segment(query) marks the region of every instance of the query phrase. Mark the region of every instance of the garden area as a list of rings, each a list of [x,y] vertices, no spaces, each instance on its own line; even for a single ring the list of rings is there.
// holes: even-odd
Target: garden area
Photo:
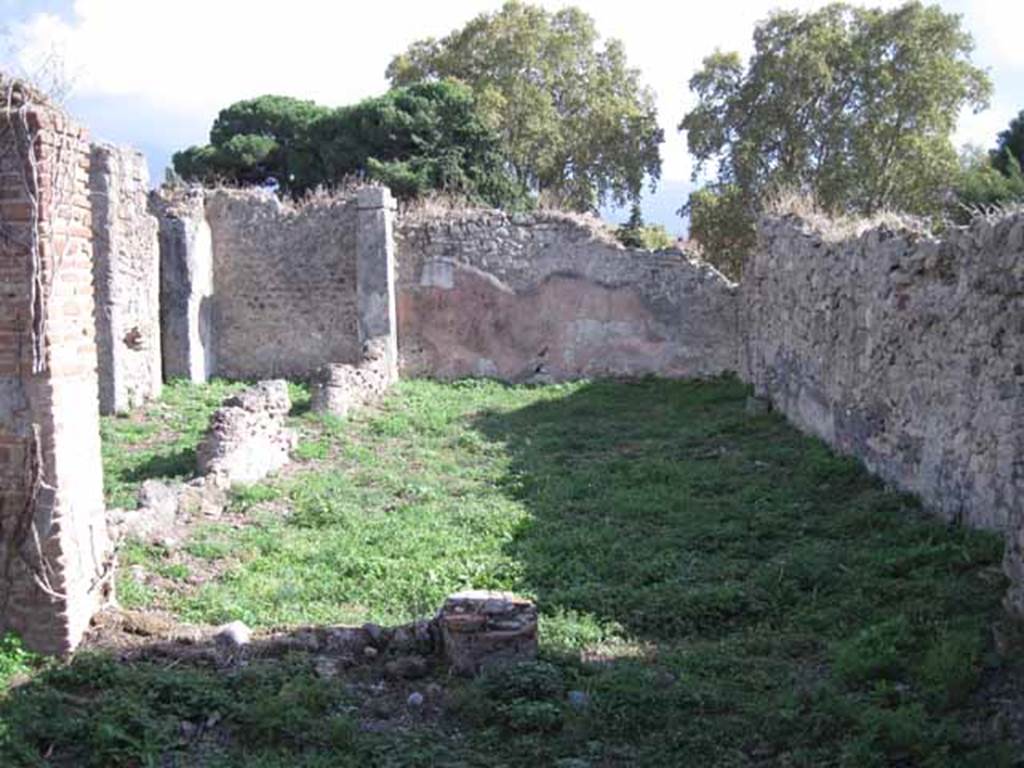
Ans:
[[[1018,637],[1002,616],[1001,538],[929,519],[911,497],[888,490],[854,461],[797,432],[776,414],[747,412],[748,388],[735,379],[671,381],[652,379],[527,386],[481,381],[400,383],[382,403],[343,420],[309,412],[306,387],[292,384],[292,423],[302,436],[290,466],[261,484],[234,488],[221,519],[197,518],[185,535],[157,543],[124,542],[116,591],[123,608],[193,625],[242,621],[254,629],[400,623],[433,616],[449,593],[465,588],[510,590],[535,600],[540,614],[540,659],[468,680],[451,676],[433,659],[412,675],[394,675],[387,653],[341,665],[299,651],[272,658],[244,657],[217,664],[182,659],[131,657],[93,647],[64,662],[34,658],[9,637],[0,646],[0,764],[15,766],[562,766],[1020,766],[1024,686]],[[219,382],[201,386],[177,383],[137,414],[103,420],[107,506],[131,507],[138,485],[147,478],[189,478],[210,414],[236,385]]]

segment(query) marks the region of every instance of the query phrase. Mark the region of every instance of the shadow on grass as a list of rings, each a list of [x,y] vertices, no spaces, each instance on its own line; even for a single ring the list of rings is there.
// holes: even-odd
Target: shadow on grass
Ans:
[[[136,465],[126,468],[121,474],[121,481],[131,483],[139,483],[151,479],[165,479],[187,477],[194,475],[196,471],[196,451],[194,447],[184,447],[169,452],[156,454]]]
[[[628,667],[641,658],[652,666],[603,682],[648,713],[624,717],[627,730],[653,715],[650,726],[667,729],[659,738],[685,745],[696,764],[729,764],[729,754],[815,761],[842,755],[852,766],[904,759],[908,765],[956,754],[955,764],[996,753],[970,735],[979,714],[968,701],[992,666],[990,625],[1001,618],[1001,541],[988,533],[949,528],[923,515],[914,499],[887,490],[852,459],[834,455],[820,442],[801,435],[776,415],[750,416],[745,411],[746,388],[737,381],[673,382],[652,379],[634,382],[600,382],[509,412],[484,413],[474,423],[479,432],[505,445],[510,462],[502,489],[529,509],[531,517],[507,547],[521,566],[523,588],[537,596],[549,642]],[[658,675],[687,684],[658,691]]]
[[[411,740],[410,755],[416,756],[416,732],[430,728],[440,716],[439,701],[434,697],[410,717],[406,701],[408,694],[434,680],[444,682],[444,669],[431,659],[425,662],[416,681],[389,678],[386,665],[392,657],[387,651],[372,657],[360,652],[371,643],[368,633],[359,629],[306,628],[256,639],[242,648],[219,642],[207,633],[188,642],[132,637],[138,626],[107,638],[113,649],[80,651],[70,663],[35,661],[39,668],[32,680],[4,694],[0,676],[0,765],[106,768],[148,765],[186,768],[193,766],[255,766],[306,767],[424,764],[387,761],[400,742]],[[388,738],[390,730],[399,731],[400,739]]]

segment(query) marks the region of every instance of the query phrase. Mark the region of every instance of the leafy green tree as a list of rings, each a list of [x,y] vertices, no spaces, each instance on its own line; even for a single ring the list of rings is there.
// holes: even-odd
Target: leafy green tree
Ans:
[[[211,129],[209,145],[189,148],[174,155],[172,161],[175,171],[184,178],[209,182],[221,180],[243,183],[255,183],[274,176],[284,189],[299,191],[315,186],[322,174],[316,150],[308,142],[308,132],[314,123],[328,114],[330,110],[314,103],[283,96],[267,95],[235,103],[220,112]]]
[[[688,214],[690,237],[698,243],[705,259],[733,280],[740,280],[744,259],[756,244],[756,234],[747,198],[735,184],[716,185],[708,185],[691,193],[689,200],[683,211]]]
[[[714,170],[734,222],[740,209],[746,209],[745,227],[751,227],[764,193],[776,188],[788,188],[811,194],[824,210],[868,214],[888,208],[926,214],[940,211],[957,169],[957,156],[950,138],[962,107],[984,108],[991,88],[987,75],[971,63],[972,39],[961,27],[959,16],[913,1],[893,10],[866,9],[838,2],[812,13],[776,12],[754,29],[754,53],[745,67],[736,53],[715,52],[689,82],[699,101],[680,123],[697,163],[694,177],[709,167]],[[751,236],[737,232],[727,239],[740,243]],[[695,203],[708,205],[707,194]]]
[[[639,199],[646,178],[653,184],[660,176],[660,145],[663,140],[651,91],[640,84],[638,71],[628,66],[621,42],[611,39],[602,46],[592,18],[575,7],[553,12],[519,2],[507,2],[498,12],[480,15],[444,38],[418,41],[391,62],[386,73],[394,86],[452,77],[469,85],[476,94],[487,121],[501,132],[503,150],[518,181],[545,199],[580,210],[592,210],[609,200],[621,204]]]
[[[463,85],[447,80],[398,88],[351,106],[334,109],[282,96],[267,96],[236,103],[221,112],[211,130],[209,145],[189,148],[173,155],[174,170],[185,180],[259,183],[273,176],[287,192],[300,193],[320,185],[335,185],[353,176],[377,180],[390,186],[398,197],[414,197],[432,190],[442,190],[503,207],[522,207],[527,197],[525,189],[514,181],[501,152],[499,135],[483,119],[472,91]]]
[[[986,154],[978,148],[969,148],[962,153],[960,170],[954,189],[954,203],[951,207],[950,216],[959,223],[966,223],[976,211],[997,205],[1024,202],[1024,174],[1016,157],[1010,154],[1005,155],[1005,173],[999,170],[994,163],[994,158],[999,156],[990,152]]]
[[[615,233],[618,240],[627,247],[649,250],[661,250],[673,247],[675,241],[661,225],[645,225],[639,203],[632,203],[629,221],[617,228]]]
[[[1024,110],[1021,110],[1017,116],[1011,122],[1008,128],[999,134],[996,148],[990,151],[991,164],[1003,174],[1012,177],[1014,161],[1018,170],[1024,165]]]
[[[451,81],[421,83],[393,89],[381,97],[368,99],[354,106],[337,109],[314,125],[312,143],[320,149],[327,181],[335,183],[354,173],[360,173],[389,185],[399,197],[415,197],[433,189],[454,193],[502,207],[515,208],[525,204],[526,192],[510,175],[500,147],[500,138],[479,113],[475,96],[467,86]]]

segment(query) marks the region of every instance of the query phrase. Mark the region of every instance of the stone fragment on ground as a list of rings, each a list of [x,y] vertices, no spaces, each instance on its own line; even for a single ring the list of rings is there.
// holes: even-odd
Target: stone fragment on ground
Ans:
[[[214,637],[215,641],[220,645],[228,647],[242,647],[250,644],[252,640],[252,632],[247,625],[243,622],[236,620],[219,627]]]
[[[213,415],[210,428],[197,450],[199,474],[211,476],[217,485],[226,488],[236,483],[255,483],[288,463],[290,452],[297,442],[296,434],[285,426],[285,420],[290,409],[290,401],[286,382],[282,380],[262,381],[255,386],[226,399],[221,407]]]
[[[178,509],[177,487],[157,480],[144,481],[138,492],[138,507],[133,510],[114,509],[108,511],[107,517],[112,539],[133,538],[149,543],[156,543],[175,528]]]
[[[112,541],[131,539],[172,548],[179,540],[184,529],[195,519],[219,518],[228,502],[227,489],[217,477],[200,477],[183,484],[175,482],[169,483],[153,479],[145,481],[140,488],[137,498],[138,506],[134,510],[112,509],[106,512]]]

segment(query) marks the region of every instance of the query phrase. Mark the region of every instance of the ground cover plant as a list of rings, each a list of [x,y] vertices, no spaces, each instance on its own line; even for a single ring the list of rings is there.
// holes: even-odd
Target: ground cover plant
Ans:
[[[172,547],[131,544],[122,551],[121,600],[136,609],[168,611],[183,621],[218,623],[239,618],[255,627],[403,621],[430,615],[448,593],[463,587],[510,589],[536,598],[541,613],[542,659],[472,681],[449,679],[436,667],[411,682],[383,674],[385,658],[326,675],[316,659],[300,654],[227,665],[147,661],[121,663],[108,654],[82,654],[70,664],[42,663],[10,644],[12,672],[34,672],[0,699],[0,762],[6,765],[486,766],[1019,766],[1014,721],[989,691],[1019,685],[1021,673],[994,649],[993,628],[1001,634],[1001,544],[995,535],[946,526],[922,514],[913,499],[887,490],[854,462],[799,434],[775,414],[749,415],[744,385],[730,378],[706,382],[634,381],[512,387],[490,382],[402,382],[383,404],[344,421],[307,413],[305,390],[295,386],[295,424],[303,434],[294,465],[267,483],[235,490],[228,522],[199,523],[188,540]],[[172,385],[161,403],[134,417],[103,423],[110,500],[129,497],[132,484],[154,474],[182,475],[204,419],[228,385]],[[409,706],[409,693],[423,692],[425,704]]]

